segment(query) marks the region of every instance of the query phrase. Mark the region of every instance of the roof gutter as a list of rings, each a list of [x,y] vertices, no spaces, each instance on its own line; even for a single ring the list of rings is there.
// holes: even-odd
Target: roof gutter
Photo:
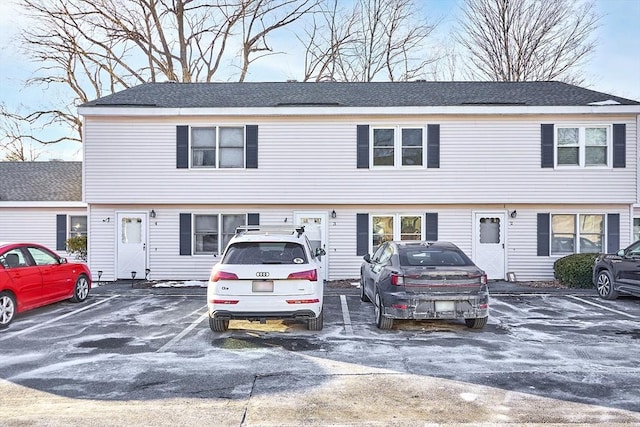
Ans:
[[[598,105],[576,106],[523,106],[505,105],[499,106],[475,105],[473,106],[438,106],[370,107],[306,107],[293,107],[289,106],[277,107],[272,107],[192,108],[175,108],[118,106],[78,107],[78,113],[84,117],[95,116],[157,117],[196,116],[266,116],[270,117],[279,116],[332,116],[336,115],[365,116],[377,116],[400,115],[409,116],[430,115],[550,115],[603,114],[629,114],[640,115],[640,105]]]

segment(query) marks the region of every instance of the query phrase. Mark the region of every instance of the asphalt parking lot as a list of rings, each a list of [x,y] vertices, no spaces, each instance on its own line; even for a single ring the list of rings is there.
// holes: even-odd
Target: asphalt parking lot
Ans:
[[[229,332],[213,334],[207,324],[205,288],[168,288],[134,289],[126,282],[95,287],[84,304],[59,303],[20,315],[9,328],[0,332],[0,425],[186,425],[205,424],[221,426],[320,425],[350,425],[501,424],[640,424],[640,298],[601,301],[592,290],[567,291],[513,288],[508,284],[493,284],[489,324],[482,330],[467,329],[463,321],[396,322],[390,332],[376,329],[372,304],[361,303],[357,289],[326,289],[324,330],[318,332],[307,331],[303,322],[271,321],[263,324],[232,320]]]

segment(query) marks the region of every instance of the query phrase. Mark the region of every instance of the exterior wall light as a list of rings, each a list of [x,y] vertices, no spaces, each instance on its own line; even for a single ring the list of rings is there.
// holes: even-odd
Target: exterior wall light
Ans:
[[[517,216],[517,212],[518,211],[514,210],[510,212],[509,215],[510,217],[515,219]]]
[[[335,210],[332,210],[331,214],[331,218],[334,219],[337,217],[337,214]]]
[[[152,218],[156,218],[156,214],[155,210],[152,209],[150,213],[150,217]]]

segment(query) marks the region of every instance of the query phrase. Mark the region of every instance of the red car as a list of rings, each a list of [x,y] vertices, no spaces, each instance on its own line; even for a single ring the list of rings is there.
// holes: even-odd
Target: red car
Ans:
[[[31,243],[0,243],[0,329],[8,326],[16,314],[35,308],[63,300],[68,299],[74,302],[82,302],[87,298],[91,285],[91,274],[86,264],[81,263],[69,262],[44,246]]]

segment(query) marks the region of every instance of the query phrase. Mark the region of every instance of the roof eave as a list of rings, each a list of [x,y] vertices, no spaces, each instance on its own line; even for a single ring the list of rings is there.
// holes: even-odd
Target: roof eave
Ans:
[[[249,107],[216,108],[202,107],[195,108],[125,107],[116,106],[84,107],[78,107],[78,113],[84,117],[103,116],[125,116],[129,117],[160,116],[305,116],[317,116],[350,115],[355,116],[398,115],[536,115],[607,114],[640,114],[640,105],[562,106],[494,106],[475,106],[415,106],[393,107]]]

